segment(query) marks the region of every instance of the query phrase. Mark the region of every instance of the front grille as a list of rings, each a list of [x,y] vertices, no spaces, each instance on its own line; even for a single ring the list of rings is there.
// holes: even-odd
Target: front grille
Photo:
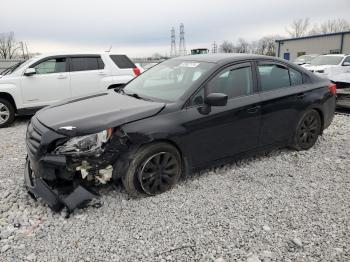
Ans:
[[[32,123],[29,123],[27,130],[27,146],[28,150],[31,154],[35,156],[38,152],[40,148],[42,134]]]

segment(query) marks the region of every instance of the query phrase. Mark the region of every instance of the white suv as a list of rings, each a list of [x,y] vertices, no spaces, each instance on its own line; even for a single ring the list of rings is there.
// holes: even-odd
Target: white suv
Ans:
[[[18,64],[5,71],[5,74],[0,75],[0,128],[7,126],[13,122],[16,114],[32,114],[39,109],[43,107],[64,99],[80,96],[122,86],[141,73],[135,65],[126,55],[115,55],[107,53],[93,54],[60,54],[41,55]]]

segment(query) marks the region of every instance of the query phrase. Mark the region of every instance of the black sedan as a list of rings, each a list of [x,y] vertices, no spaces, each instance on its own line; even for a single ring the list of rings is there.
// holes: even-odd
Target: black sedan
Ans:
[[[55,210],[60,210],[64,205],[70,210],[95,196],[91,186],[121,180],[126,190],[133,196],[145,194],[154,195],[169,190],[180,178],[195,169],[200,169],[228,161],[248,154],[275,147],[289,146],[299,150],[306,150],[312,147],[325,128],[329,126],[334,116],[336,87],[328,81],[318,77],[297,65],[271,57],[252,55],[233,55],[201,55],[182,57],[168,60],[150,69],[129,83],[125,87],[66,101],[44,108],[33,117],[28,127],[26,142],[28,155],[25,173],[26,188],[33,197],[41,197]]]

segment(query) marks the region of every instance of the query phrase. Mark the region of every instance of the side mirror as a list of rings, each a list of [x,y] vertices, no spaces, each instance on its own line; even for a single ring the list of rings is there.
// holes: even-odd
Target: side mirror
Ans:
[[[36,70],[33,68],[28,68],[24,71],[24,75],[27,76],[31,76],[35,74],[36,74]]]
[[[350,62],[345,62],[344,61],[343,66],[350,66]]]
[[[205,104],[209,105],[210,106],[225,106],[227,103],[228,99],[228,95],[221,93],[209,93],[205,99]]]

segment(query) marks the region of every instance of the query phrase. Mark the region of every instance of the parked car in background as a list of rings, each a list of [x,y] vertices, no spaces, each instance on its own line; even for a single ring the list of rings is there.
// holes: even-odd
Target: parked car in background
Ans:
[[[340,54],[330,54],[326,55],[322,55],[317,57],[318,58],[313,59],[309,65],[304,65],[305,68],[310,71],[318,75],[319,76],[327,78],[331,80],[332,80],[332,77],[338,74],[345,73],[350,73],[350,55]]]
[[[103,91],[109,89],[119,87],[125,84],[140,74],[140,71],[135,65],[126,55],[117,55],[106,53],[100,53],[68,54],[58,53],[60,54],[41,55],[18,64],[6,70],[0,79],[0,127],[5,127],[13,122],[16,114],[32,114],[39,109],[52,104],[61,100]]]
[[[326,78],[330,80],[337,85],[337,106],[342,107],[350,108],[350,55],[340,54],[331,54],[327,55],[323,55],[316,58],[312,61],[310,65],[305,66],[305,68],[319,76]]]
[[[65,205],[70,211],[83,202],[94,197],[88,183],[96,184],[122,180],[124,186],[131,196],[159,194],[170,189],[182,175],[190,173],[194,169],[209,167],[246,154],[281,146],[290,146],[298,150],[307,150],[315,144],[319,136],[332,122],[335,109],[335,85],[290,62],[266,56],[229,54],[216,54],[214,55],[196,55],[176,58],[165,61],[149,69],[126,85],[123,89],[107,91],[97,94],[56,104],[39,111],[32,119],[27,130],[26,142],[28,155],[25,171],[26,189],[35,197],[42,197],[53,210],[59,210]]]
[[[304,55],[300,56],[294,60],[294,64],[295,63],[299,65],[305,65],[310,64],[312,60],[319,56],[319,54],[311,54],[307,55]]]

